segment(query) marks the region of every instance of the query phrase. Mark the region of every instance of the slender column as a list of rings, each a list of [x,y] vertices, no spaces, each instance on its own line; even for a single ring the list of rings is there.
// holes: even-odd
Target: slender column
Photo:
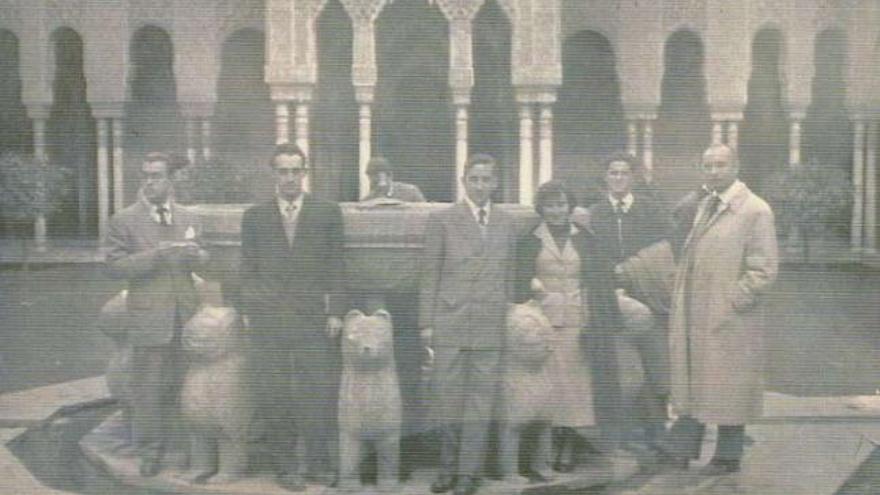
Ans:
[[[455,162],[456,170],[454,179],[456,186],[458,200],[463,199],[465,192],[463,187],[459,178],[464,175],[465,166],[468,158],[468,150],[469,146],[468,139],[468,106],[465,104],[456,105],[455,129],[456,133]]]
[[[289,142],[290,129],[289,120],[289,109],[287,101],[276,102],[275,114],[276,116],[276,144],[280,144]]]
[[[851,229],[851,249],[856,251],[861,250],[862,242],[863,224],[863,204],[864,186],[863,182],[864,160],[865,128],[865,123],[861,120],[856,120],[854,127],[853,165],[852,176],[854,192],[854,198]]]
[[[627,121],[627,153],[633,156],[637,156],[638,152],[637,146],[638,142],[638,121],[632,119]]]
[[[210,118],[206,118],[201,119],[201,132],[202,156],[203,160],[207,162],[211,160],[212,152],[211,148],[212,140],[211,136],[212,134],[212,124]]]
[[[124,124],[121,118],[112,118],[113,152],[112,164],[113,172],[113,211],[117,212],[124,208],[125,204],[124,193],[125,186],[124,179]]]
[[[191,117],[186,119],[185,125],[186,141],[186,152],[188,160],[192,164],[196,164],[197,154],[197,120]]]
[[[372,115],[370,103],[361,103],[359,107],[359,197],[364,197],[369,193],[370,187],[369,177],[366,174],[367,166],[372,154],[371,147],[371,133]]]
[[[712,144],[723,144],[723,131],[722,122],[718,121],[713,121],[712,128],[712,134],[711,138],[712,140]]]
[[[309,103],[306,101],[299,101],[296,103],[295,116],[295,143],[303,152],[307,157],[310,156],[309,147]],[[312,169],[304,179],[303,184],[304,190],[311,191],[311,185],[313,178],[313,170],[314,162],[310,159]]]
[[[643,120],[643,142],[642,161],[644,178],[647,183],[651,183],[653,179],[653,122],[650,118]]]
[[[799,165],[801,162],[801,120],[797,118],[793,118],[790,123],[789,146],[789,165]]]
[[[864,185],[865,209],[864,222],[865,220],[864,245],[866,252],[875,254],[877,246],[877,217],[876,178],[877,168],[878,120],[868,122],[867,130]]]
[[[521,103],[519,107],[520,131],[520,158],[519,181],[519,200],[520,204],[529,205],[533,203],[534,184],[533,143],[533,123],[531,105],[530,103]]]
[[[32,115],[33,129],[33,134],[34,156],[42,166],[47,166],[48,158],[46,147],[46,125],[48,118],[49,110],[47,106],[44,113],[39,111],[40,115]],[[47,235],[47,225],[45,215],[39,214],[35,217],[34,230],[34,239],[37,251],[46,251]]]
[[[542,184],[552,179],[553,175],[553,130],[552,132],[553,121],[552,104],[548,103],[542,103],[540,107],[539,128],[539,170],[538,183]]]
[[[98,201],[98,231],[99,239],[106,240],[107,228],[109,220],[110,200],[109,177],[109,161],[110,153],[109,142],[110,132],[109,125],[110,119],[101,117],[97,119],[97,179]]]
[[[737,150],[738,146],[738,121],[728,121],[727,124],[727,144],[732,150]]]

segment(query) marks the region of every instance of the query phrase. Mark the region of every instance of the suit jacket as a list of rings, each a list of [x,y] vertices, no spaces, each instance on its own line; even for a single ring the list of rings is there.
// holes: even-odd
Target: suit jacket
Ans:
[[[324,339],[323,329],[326,316],[342,316],[347,308],[344,273],[344,229],[341,211],[337,204],[305,195],[297,222],[293,243],[289,246],[276,198],[253,206],[244,213],[241,226],[241,284],[243,311],[258,326],[257,331],[269,332],[283,327],[287,335],[263,335],[268,338],[277,338],[287,342],[289,338]]]
[[[193,265],[164,262],[157,257],[156,249],[161,241],[178,241],[193,240],[198,243],[203,230],[199,216],[174,202],[171,206],[172,226],[161,226],[151,217],[151,207],[143,199],[113,215],[109,223],[105,264],[108,273],[115,278],[128,279],[127,309],[128,313],[127,338],[130,344],[136,346],[158,346],[170,343],[176,330],[175,319],[178,312],[179,322],[184,322],[194,314],[199,302],[192,278]]]
[[[620,216],[621,220],[620,233],[617,224],[618,215],[609,200],[605,198],[590,207],[589,225],[599,242],[608,244],[616,263],[620,263],[633,256],[642,249],[661,240],[666,239],[671,235],[672,227],[671,219],[667,216],[666,211],[658,202],[647,194],[634,192],[634,200],[628,211]]]
[[[515,237],[513,219],[496,205],[492,206],[484,239],[480,229],[468,205],[463,201],[450,207],[430,214],[426,225],[423,272],[420,295],[420,328],[432,327],[434,331],[433,345],[473,349],[502,349],[507,305],[512,293],[512,266]]]
[[[750,191],[744,183],[735,183],[729,201],[713,215],[706,226],[692,229],[685,241],[677,271],[670,318],[670,352],[672,368],[671,379],[673,400],[680,413],[690,415],[702,421],[723,424],[743,424],[761,415],[764,348],[760,299],[776,278],[778,258],[773,212],[766,202]]]

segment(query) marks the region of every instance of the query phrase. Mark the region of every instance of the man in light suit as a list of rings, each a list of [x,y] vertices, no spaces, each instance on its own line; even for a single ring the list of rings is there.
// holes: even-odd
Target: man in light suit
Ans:
[[[107,239],[106,268],[112,277],[128,279],[127,319],[127,343],[133,347],[132,372],[132,428],[135,445],[141,457],[140,472],[142,476],[153,476],[159,472],[164,447],[175,417],[181,374],[179,359],[181,327],[194,313],[199,303],[191,272],[207,261],[207,252],[200,247],[201,224],[198,216],[175,203],[171,179],[176,167],[184,165],[162,153],[149,153],[141,166],[142,182],[138,201],[114,215],[110,222]]]
[[[425,344],[435,352],[433,384],[434,388],[432,418],[441,429],[441,470],[430,491],[440,493],[455,489],[455,495],[469,495],[477,491],[485,455],[489,422],[496,400],[500,372],[499,365],[505,328],[505,317],[512,290],[512,263],[515,235],[512,218],[492,203],[490,198],[498,186],[498,164],[491,156],[478,154],[468,160],[461,180],[466,193],[466,198],[449,208],[433,213],[428,219],[425,237],[425,267],[420,294],[420,326]]]
[[[241,277],[243,313],[248,317],[256,367],[252,386],[265,429],[264,433],[280,484],[291,491],[305,490],[303,475],[319,483],[332,484],[335,459],[331,450],[336,444],[336,407],[341,359],[338,338],[347,306],[343,258],[344,238],[342,213],[337,204],[313,197],[302,189],[308,170],[307,156],[294,144],[277,145],[270,162],[276,181],[276,194],[270,199],[247,210],[242,219]],[[307,459],[297,459],[295,446],[296,434],[304,438]]]
[[[706,475],[721,475],[740,471],[746,423],[760,417],[762,407],[764,355],[761,300],[777,275],[778,256],[773,212],[767,203],[737,179],[738,164],[735,152],[724,144],[714,144],[703,155],[701,164],[705,182],[700,194],[691,194],[677,209],[677,218],[690,222],[690,231],[683,239],[670,310],[670,349],[672,402],[680,417],[674,425],[664,447],[669,465],[686,468],[690,459],[698,459],[706,422],[719,425],[718,441],[712,461],[700,471]]]

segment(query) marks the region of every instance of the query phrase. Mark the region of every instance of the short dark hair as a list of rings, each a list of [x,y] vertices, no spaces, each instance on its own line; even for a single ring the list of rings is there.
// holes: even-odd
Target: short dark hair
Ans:
[[[383,172],[393,174],[393,168],[390,163],[387,159],[381,156],[377,156],[370,159],[366,168],[366,175],[370,176]]]
[[[182,155],[173,153],[157,152],[154,151],[147,154],[144,159],[144,163],[162,162],[166,164],[166,168],[168,176],[171,176],[178,171],[185,168],[190,165],[188,158]]]
[[[499,175],[497,160],[491,155],[484,153],[477,153],[470,156],[465,164],[463,175],[467,176],[470,171],[474,166],[482,164],[491,165],[493,174],[497,179]]]
[[[273,153],[270,158],[268,164],[270,168],[275,169],[275,164],[274,162],[276,157],[284,155],[296,155],[300,157],[303,163],[303,167],[308,167],[308,160],[304,151],[297,145],[293,143],[282,143],[275,146]]]
[[[602,172],[606,172],[612,163],[617,162],[624,162],[628,164],[632,172],[636,172],[640,169],[640,164],[636,157],[627,152],[621,151],[617,151],[606,156],[602,163],[603,165]]]
[[[564,197],[569,205],[569,213],[573,210],[576,205],[576,201],[573,194],[570,192],[563,181],[559,179],[554,179],[540,185],[537,190],[534,199],[534,209],[538,214],[543,216],[543,210],[546,202],[553,198]]]

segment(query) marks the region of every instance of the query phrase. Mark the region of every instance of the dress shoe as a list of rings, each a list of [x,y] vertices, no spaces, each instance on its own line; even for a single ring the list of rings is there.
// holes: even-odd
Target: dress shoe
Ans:
[[[573,461],[559,461],[555,462],[553,466],[553,470],[560,473],[569,473],[573,471],[575,466]]]
[[[717,459],[713,458],[708,464],[699,470],[699,474],[705,476],[721,476],[735,473],[741,470],[740,461],[735,459],[733,460]]]
[[[479,483],[477,479],[473,477],[469,476],[461,476],[455,486],[454,495],[472,495],[477,492],[479,487]]]
[[[150,453],[148,454],[144,454],[140,461],[139,469],[139,473],[141,477],[147,478],[156,476],[161,471],[161,456],[157,453]]]
[[[307,486],[301,475],[294,473],[284,473],[279,475],[276,479],[277,484],[284,489],[291,492],[301,492],[307,490]]]
[[[430,489],[432,493],[444,493],[452,490],[455,485],[455,478],[450,474],[445,472],[441,472],[433,483],[431,484]]]

